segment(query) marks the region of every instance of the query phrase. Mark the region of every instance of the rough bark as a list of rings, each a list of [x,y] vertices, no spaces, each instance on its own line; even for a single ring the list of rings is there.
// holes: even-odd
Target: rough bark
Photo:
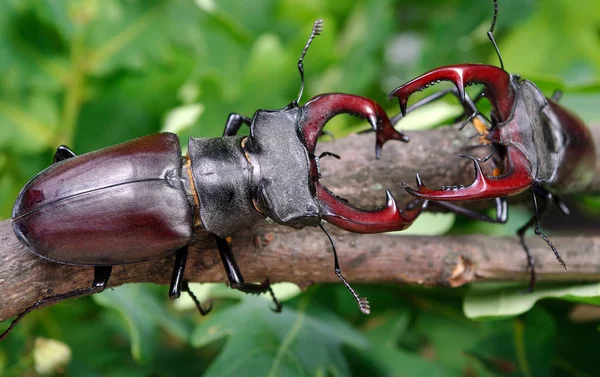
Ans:
[[[456,287],[470,282],[498,280],[528,280],[523,251],[516,237],[455,236],[429,237],[390,235],[363,235],[347,233],[329,226],[335,241],[343,271],[349,282],[380,283],[388,282]],[[385,188],[391,188],[401,206],[411,200],[399,184],[404,180],[410,181],[418,170],[428,185],[435,186],[451,183],[468,183],[473,177],[472,164],[455,156],[470,142],[453,129],[411,133],[412,142],[407,144],[391,142],[384,147],[382,160],[374,160],[374,135],[357,135],[321,144],[321,149],[340,154],[343,160],[322,159],[323,182],[337,194],[360,206],[375,206],[383,203]],[[261,281],[267,276],[273,281],[292,281],[303,287],[316,283],[338,281],[334,273],[331,248],[325,235],[318,229],[297,230],[266,222],[233,236],[233,243],[238,262],[247,281]],[[9,220],[0,222],[0,321],[15,315],[42,297],[89,286],[93,276],[92,267],[68,266],[45,261],[26,250],[15,237]],[[589,236],[551,238],[570,269],[566,273],[542,240],[534,236],[527,238],[537,262],[539,281],[600,281],[600,234]],[[201,282],[227,281],[211,237],[199,230],[189,258],[186,274],[187,280]],[[173,265],[173,254],[167,254],[147,262],[115,267],[109,286],[133,282],[150,282],[168,285]],[[585,192],[600,192],[600,174],[593,180]],[[594,129],[596,145],[600,147],[600,127]],[[596,168],[600,173],[600,160]]]

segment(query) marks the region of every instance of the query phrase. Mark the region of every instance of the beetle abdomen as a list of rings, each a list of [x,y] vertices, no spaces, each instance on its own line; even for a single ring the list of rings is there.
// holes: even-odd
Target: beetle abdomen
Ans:
[[[164,133],[144,137],[112,147],[75,157],[50,166],[29,182],[20,193],[13,211],[13,228],[18,237],[31,251],[40,256],[61,263],[83,265],[108,265],[130,263],[153,258],[165,251],[176,249],[191,242],[194,238],[193,221],[193,211],[180,184],[181,162],[179,142],[176,135]]]
[[[596,166],[596,151],[591,132],[584,124],[582,120],[563,107],[549,100],[549,107],[558,120],[564,136],[564,145],[561,146],[561,161],[551,187],[553,191],[561,193],[567,193],[585,189],[590,183],[594,177]]]
[[[256,210],[253,204],[253,191],[251,185],[251,178],[252,170],[240,145],[242,137],[224,137],[222,138],[189,138],[188,148],[195,187],[199,201],[199,215],[202,225],[208,232],[213,233],[221,237],[225,237],[250,226],[266,217]]]

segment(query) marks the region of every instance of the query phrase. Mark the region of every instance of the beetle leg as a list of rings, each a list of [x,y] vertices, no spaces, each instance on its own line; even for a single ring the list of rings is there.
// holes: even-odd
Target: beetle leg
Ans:
[[[498,197],[503,197],[517,194],[524,191],[531,186],[534,182],[530,168],[530,164],[522,153],[517,148],[508,148],[508,155],[509,159],[507,173],[496,177],[489,177],[484,174],[478,160],[470,156],[462,156],[473,160],[476,173],[475,181],[470,185],[466,187],[460,186],[444,186],[439,190],[433,190],[425,187],[417,173],[417,189],[413,189],[403,182],[403,187],[411,194],[417,197],[430,200],[441,201],[461,201],[491,199]]]
[[[53,159],[53,163],[55,163],[71,158],[76,157],[76,155],[71,149],[64,145],[60,145],[57,149],[54,155]]]
[[[72,291],[51,296],[43,298],[27,308],[14,319],[9,327],[4,332],[0,334],[0,341],[4,339],[25,316],[34,310],[60,301],[72,298],[101,292],[105,289],[112,272],[112,266],[94,266],[94,279],[91,287],[87,288],[77,289]]]
[[[207,315],[212,309],[212,303],[209,303],[209,305],[207,309],[203,309],[202,305],[193,292],[190,290],[188,282],[184,280],[182,286],[182,291],[187,292],[189,296],[190,296],[201,315]]]
[[[551,195],[554,202],[554,203],[564,215],[570,215],[570,210],[566,204],[557,196],[555,195]]]
[[[170,299],[176,299],[180,297],[181,291],[187,292],[195,303],[197,308],[201,315],[206,315],[211,309],[210,304],[208,309],[204,309],[189,288],[187,281],[184,280],[184,274],[188,253],[188,246],[178,249],[176,253],[175,262],[170,285],[169,292]]]
[[[430,95],[418,101],[405,109],[407,114],[411,112],[443,98],[448,94],[451,94],[455,96],[460,100],[464,110],[463,115],[459,116],[455,122],[462,118],[466,114],[477,114],[483,117],[483,114],[479,113],[476,104],[482,97],[479,93],[473,100],[466,92],[465,95],[464,101],[461,100],[458,90],[454,87],[453,87]],[[404,116],[401,111],[400,113],[390,118],[392,125],[396,125]]]
[[[389,140],[399,140],[405,142],[409,141],[408,137],[394,129],[387,115],[381,107],[372,100],[363,97],[347,94],[333,93],[318,96],[313,98],[303,106],[303,122],[300,127],[303,136],[309,153],[313,153],[316,147],[317,139],[328,120],[339,114],[345,113],[367,120],[376,133],[376,157],[379,158],[383,144]]]
[[[331,131],[325,130],[321,130],[319,137],[328,136],[330,137],[333,142],[335,140],[335,136]]]
[[[500,198],[495,198],[496,209],[494,217],[468,209],[450,202],[435,201],[430,203],[435,205],[443,207],[454,213],[462,215],[476,220],[488,222],[493,223],[505,223],[508,219],[508,210],[507,201],[505,197]]]
[[[215,239],[219,253],[230,283],[231,288],[238,290],[245,293],[258,294],[269,292],[276,306],[272,311],[281,312],[282,306],[280,302],[276,298],[272,289],[268,277],[263,283],[246,283],[240,271],[232,251],[230,241],[227,239],[213,235]]]
[[[542,238],[548,245],[550,247],[559,263],[567,270],[566,264],[555,247],[551,242],[539,229],[539,220],[545,213],[548,208],[548,202],[554,197],[551,193],[538,186],[532,187],[532,196],[535,212],[534,214],[527,223],[517,230],[517,234],[523,247],[527,257],[527,265],[531,275],[530,274],[529,292],[533,291],[536,282],[535,265],[535,260],[529,249],[524,237],[527,230],[533,226],[534,228],[534,233]],[[539,208],[536,196],[536,191],[539,193],[541,198]]]
[[[240,114],[235,113],[231,113],[227,119],[225,128],[222,136],[233,136],[237,134],[243,124],[250,126],[252,121],[251,119]]]
[[[390,191],[386,189],[386,206],[382,209],[371,211],[367,211],[356,208],[336,196],[330,191],[317,182],[316,185],[316,196],[320,204],[323,217],[326,221],[342,229],[353,232],[362,233],[376,233],[402,230],[411,225],[416,218],[426,206],[427,201],[425,201],[419,206],[413,209],[399,210],[396,202]]]
[[[562,97],[563,93],[560,89],[556,89],[552,95],[551,98],[554,102],[558,102]]]
[[[314,156],[314,160],[316,165],[317,173],[319,180],[322,176],[320,168],[320,160],[324,157],[333,157],[339,160],[340,156],[334,153],[325,151],[318,156]]]
[[[184,280],[184,273],[187,259],[188,255],[188,247],[186,246],[179,249],[176,252],[175,262],[171,279],[169,291],[169,297],[174,300],[179,298],[181,293],[182,287]]]
[[[536,221],[536,213],[524,225],[517,230],[517,234],[524,251],[525,251],[527,263],[527,269],[530,273],[530,279],[528,289],[529,293],[533,291],[537,280],[536,276],[535,267],[535,260],[529,249],[524,237],[527,230],[533,226]],[[540,214],[544,214],[546,207],[546,200],[541,200],[540,210],[541,208]]]
[[[508,119],[511,114],[514,101],[514,95],[511,85],[511,80],[512,76],[502,69],[494,66],[477,64],[463,64],[437,68],[424,74],[401,86],[395,89],[388,94],[388,98],[397,97],[399,101],[402,114],[406,114],[408,99],[410,95],[440,81],[451,81],[456,87],[461,102],[465,102],[465,86],[472,84],[479,83],[486,86],[485,94],[495,110],[500,116],[500,121]]]

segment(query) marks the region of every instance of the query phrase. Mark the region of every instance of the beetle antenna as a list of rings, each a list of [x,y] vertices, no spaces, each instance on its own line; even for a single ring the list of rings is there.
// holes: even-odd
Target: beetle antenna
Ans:
[[[303,60],[309,47],[313,40],[316,36],[320,35],[323,29],[323,20],[319,19],[314,22],[311,34],[307,41],[307,42],[298,61],[298,68],[300,73],[301,79],[301,86],[296,103],[300,101],[304,88],[304,71]]]
[[[346,287],[351,293],[357,302],[359,306],[359,308],[363,314],[370,314],[370,304],[366,298],[361,298],[345,279],[341,273],[341,268],[340,268],[336,250],[333,239],[329,233],[324,226],[320,222],[319,226],[327,236],[331,244],[333,250],[335,267],[335,272],[338,277],[343,283]]]
[[[504,66],[502,58],[498,47],[493,35],[494,30],[496,25],[498,12],[498,1],[494,0],[494,13],[492,23],[487,35],[494,47],[498,56],[500,63],[501,68],[504,69]]]

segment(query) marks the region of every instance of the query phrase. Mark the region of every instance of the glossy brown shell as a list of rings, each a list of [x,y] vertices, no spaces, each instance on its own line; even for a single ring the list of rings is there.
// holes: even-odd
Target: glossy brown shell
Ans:
[[[17,236],[33,253],[47,259],[65,264],[84,265],[112,265],[130,263],[154,258],[166,251],[178,249],[194,240],[193,211],[181,186],[181,149],[176,135],[165,133],[148,136],[62,161],[47,168],[31,180],[22,190],[13,209],[13,227]]]
[[[596,170],[596,151],[593,137],[590,130],[585,126],[581,119],[563,107],[550,100],[549,105],[559,120],[565,136],[564,157],[558,169],[556,178],[551,187],[555,192],[562,193],[567,193],[585,189],[593,178]]]

